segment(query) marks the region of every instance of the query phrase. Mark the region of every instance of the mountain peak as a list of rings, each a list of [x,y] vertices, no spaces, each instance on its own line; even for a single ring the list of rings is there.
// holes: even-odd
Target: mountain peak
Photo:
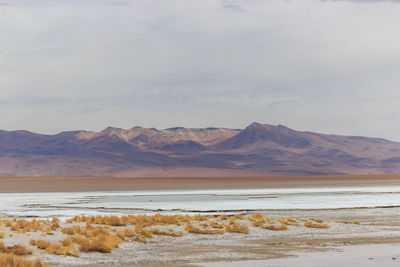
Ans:
[[[252,122],[251,124],[246,127],[247,128],[253,128],[260,127],[264,127],[264,125],[260,123],[256,122]]]
[[[114,132],[123,130],[122,128],[112,127],[110,126],[106,128],[99,133],[101,133]]]
[[[171,127],[173,128],[168,128],[165,130],[174,131],[185,129],[184,127]]]
[[[285,126],[281,125],[276,126],[267,124],[262,124],[254,122],[247,127],[237,135],[225,141],[220,144],[220,148],[229,149],[240,149],[252,147],[260,147],[270,145],[276,145],[284,147],[305,147],[309,146],[311,142],[307,136],[303,133],[295,131]]]
[[[279,127],[274,125],[268,124],[263,124],[256,122],[254,122],[252,123],[244,129],[266,129],[270,131],[272,131],[276,128]]]

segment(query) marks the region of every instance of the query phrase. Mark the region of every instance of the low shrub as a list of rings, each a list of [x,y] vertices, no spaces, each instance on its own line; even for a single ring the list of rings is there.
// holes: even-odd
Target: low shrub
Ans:
[[[25,255],[31,255],[33,252],[33,250],[29,249],[23,245],[22,244],[18,244],[11,246],[5,246],[3,242],[0,242],[0,252],[2,253],[6,253],[18,255],[20,256]]]
[[[224,229],[225,225],[224,227],[224,224],[221,224],[215,221],[210,221],[209,223],[209,227],[217,229]]]
[[[284,224],[294,226],[300,226],[300,225],[297,221],[297,220],[290,218],[284,217],[280,217],[282,218],[278,218],[278,221],[282,224]]]
[[[147,240],[145,236],[141,235],[137,235],[135,238],[135,241],[143,243],[147,243]]]
[[[337,221],[333,221],[337,223],[350,224],[354,224],[359,225],[362,223],[358,221],[345,221],[335,220]]]
[[[5,267],[50,267],[50,265],[45,264],[40,261],[39,259],[31,261],[32,260],[27,260],[22,257],[13,254],[1,253],[0,254],[0,266]]]
[[[275,224],[271,224],[266,226],[261,226],[260,228],[269,230],[280,231],[288,230],[288,226],[286,224],[282,224],[279,226],[273,225]]]
[[[124,240],[126,238],[131,238],[135,236],[135,232],[133,230],[129,229],[125,229],[121,230],[117,230],[116,233],[116,234],[120,239]]]
[[[226,232],[223,230],[216,230],[204,229],[200,229],[196,227],[189,223],[187,223],[185,227],[185,231],[190,232],[188,233],[203,234],[207,234],[212,235],[219,234],[223,234]]]
[[[304,222],[304,226],[310,228],[324,228],[326,229],[331,227],[327,224],[319,223],[313,223],[309,221],[305,221],[307,222]]]
[[[313,221],[318,223],[322,223],[325,222],[321,219],[315,218],[310,218],[307,220]]]
[[[226,232],[235,233],[239,233],[248,234],[250,231],[248,227],[244,225],[240,225],[236,223],[235,224],[225,225],[225,228]]]
[[[79,250],[83,252],[94,252],[109,253],[113,250],[118,247],[118,246],[122,241],[121,239],[115,236],[111,235],[105,235],[101,234],[94,238],[88,238],[81,240],[79,246]]]
[[[152,229],[151,232],[155,235],[163,235],[175,237],[182,237],[183,235],[183,233],[182,232],[166,231],[161,230],[157,229]]]
[[[56,255],[63,255],[70,256],[79,257],[79,253],[77,253],[72,242],[67,244],[60,242],[62,244],[54,244],[46,240],[31,240],[29,245],[35,246],[40,249],[46,251],[46,253]]]

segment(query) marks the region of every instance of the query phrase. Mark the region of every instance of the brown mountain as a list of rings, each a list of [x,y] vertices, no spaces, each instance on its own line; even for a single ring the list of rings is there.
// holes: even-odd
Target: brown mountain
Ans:
[[[115,176],[191,176],[212,175],[216,176],[233,175],[289,175],[350,174],[381,173],[400,173],[400,143],[375,138],[329,135],[307,132],[300,132],[281,125],[277,126],[253,123],[243,130],[218,128],[184,128],[180,127],[160,130],[152,128],[135,127],[130,129],[108,128],[100,132],[80,131],[63,132],[55,135],[47,135],[37,134],[26,131],[0,131],[0,175],[9,176],[31,175],[78,176],[96,176],[100,175]]]

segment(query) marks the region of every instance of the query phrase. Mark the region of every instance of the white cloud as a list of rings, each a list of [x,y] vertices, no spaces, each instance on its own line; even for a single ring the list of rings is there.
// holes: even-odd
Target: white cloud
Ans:
[[[199,1],[170,0],[94,1],[85,0],[59,1],[41,0],[33,1],[13,0],[11,5],[0,5],[0,129],[24,129],[47,132],[81,128],[99,130],[108,126],[130,127],[137,124],[162,128],[179,125],[197,127],[208,126],[243,127],[253,121],[284,124],[298,129],[350,134],[371,135],[400,140],[400,119],[390,114],[397,114],[396,104],[400,101],[400,77],[397,71],[400,67],[400,33],[395,25],[400,25],[400,6],[392,1],[382,1],[369,5],[361,5],[353,1],[317,1],[307,0],[285,1],[278,0],[222,1],[209,0]]]

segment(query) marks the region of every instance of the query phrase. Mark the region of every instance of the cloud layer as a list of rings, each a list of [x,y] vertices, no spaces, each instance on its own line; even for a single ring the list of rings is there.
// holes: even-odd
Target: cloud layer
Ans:
[[[285,124],[293,128],[334,133],[376,136],[400,140],[400,118],[397,114],[400,101],[400,31],[400,6],[394,1],[317,1],[307,0],[285,1],[280,0],[194,1],[175,0],[163,1],[150,0],[100,1],[79,0],[39,1],[10,0],[0,2],[0,129],[25,129],[50,133],[72,129],[88,129],[99,130],[110,125],[127,128],[136,125],[161,128],[181,125],[189,127],[220,126],[239,128],[253,121],[276,124]]]

